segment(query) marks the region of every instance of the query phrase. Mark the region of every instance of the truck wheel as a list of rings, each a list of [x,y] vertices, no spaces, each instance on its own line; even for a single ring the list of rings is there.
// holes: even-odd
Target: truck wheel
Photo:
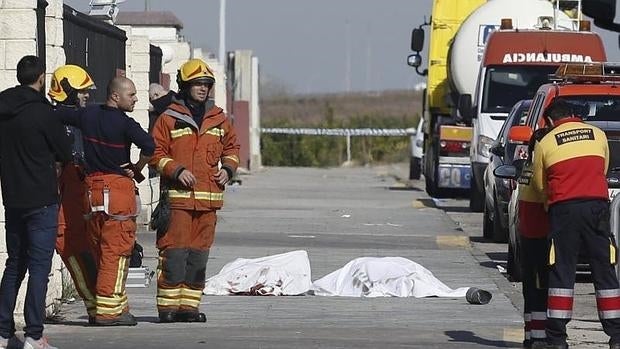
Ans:
[[[454,190],[450,188],[442,188],[438,187],[437,182],[432,180],[430,177],[425,175],[425,183],[426,191],[428,195],[434,198],[448,198],[453,196]],[[434,177],[437,178],[437,176]]]
[[[412,180],[419,180],[421,176],[421,158],[411,157],[410,160],[410,166],[409,179]]]
[[[493,241],[497,243],[503,243],[507,241],[508,237],[508,231],[502,226],[500,216],[499,207],[496,200],[494,200],[494,208],[493,231]]]
[[[493,223],[490,219],[489,210],[488,206],[485,203],[484,207],[483,220],[483,237],[488,240],[491,240],[493,237]]]
[[[477,186],[475,178],[472,178],[471,182],[469,207],[472,212],[483,212],[485,203],[484,189],[480,190]]]

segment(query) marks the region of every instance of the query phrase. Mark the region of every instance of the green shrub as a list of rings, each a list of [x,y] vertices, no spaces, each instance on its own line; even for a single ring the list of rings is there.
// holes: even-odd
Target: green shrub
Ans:
[[[322,136],[261,134],[261,152],[263,164],[269,166],[331,167],[340,165],[347,159],[346,148],[346,136]],[[305,123],[301,121],[293,121],[289,119],[269,120],[261,126],[267,128],[407,128],[417,124],[418,116],[412,117],[383,115],[379,116],[361,115],[351,117],[347,119],[335,119],[333,108],[329,105],[325,105],[325,116],[318,122]],[[351,136],[351,156],[353,161],[366,164],[398,162],[408,160],[410,155],[409,136],[398,137],[376,136]]]

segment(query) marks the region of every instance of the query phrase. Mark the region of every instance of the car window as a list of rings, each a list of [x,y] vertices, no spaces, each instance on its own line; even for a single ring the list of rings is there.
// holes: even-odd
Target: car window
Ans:
[[[554,73],[557,67],[553,66],[534,66],[504,65],[502,66],[494,66],[488,68],[484,80],[484,86],[481,111],[484,113],[507,113],[514,104],[520,100],[532,98],[535,94],[540,86],[548,81],[550,74]],[[510,90],[510,94],[505,92]]]
[[[520,126],[524,125],[527,119],[529,108],[531,104],[531,100],[526,100],[517,103],[513,108],[508,116],[507,120],[503,124],[501,129],[499,133],[500,137],[499,136],[498,140],[500,144],[504,144],[509,132],[510,128],[514,126]]]
[[[543,92],[539,92],[534,100],[533,105],[531,108],[531,112],[528,118],[527,125],[531,127],[533,129],[535,129],[537,125],[538,117],[540,114],[543,103],[544,105],[545,97],[545,93]]]
[[[608,174],[612,168],[616,168],[620,167],[620,131],[616,130],[607,130],[603,128],[607,136],[608,141],[610,158],[609,167]],[[617,173],[614,174],[617,175]]]
[[[587,121],[620,121],[620,96],[604,95],[586,95],[584,96],[563,96],[562,99],[567,101],[573,106],[574,112],[584,120]]]

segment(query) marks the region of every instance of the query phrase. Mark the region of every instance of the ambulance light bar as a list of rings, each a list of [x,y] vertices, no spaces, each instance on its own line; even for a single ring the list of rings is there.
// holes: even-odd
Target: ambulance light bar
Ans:
[[[566,63],[559,66],[555,73],[551,77],[552,80],[558,81],[583,82],[620,81],[620,63],[596,62],[598,63]]]

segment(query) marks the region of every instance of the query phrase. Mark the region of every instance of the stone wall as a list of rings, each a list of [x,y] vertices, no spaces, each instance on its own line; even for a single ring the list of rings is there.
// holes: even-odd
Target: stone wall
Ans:
[[[126,76],[132,80],[136,86],[138,101],[133,112],[128,114],[133,118],[146,130],[148,130],[149,118],[149,100],[148,96],[150,61],[150,41],[148,37],[144,35],[136,35],[136,28],[129,26],[118,26],[125,31],[127,36],[126,49]],[[143,174],[147,179],[138,185],[142,207],[141,214],[138,218],[138,224],[147,224],[150,218],[152,212],[159,199],[159,178],[148,179],[148,172],[148,168],[144,168]],[[140,151],[137,147],[133,146],[132,151],[132,162],[138,161]]]

